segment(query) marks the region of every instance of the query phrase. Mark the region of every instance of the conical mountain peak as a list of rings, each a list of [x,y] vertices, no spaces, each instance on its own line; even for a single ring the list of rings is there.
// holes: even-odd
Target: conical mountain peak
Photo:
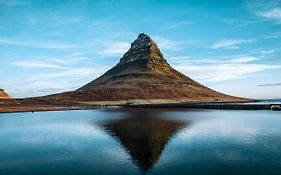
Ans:
[[[124,55],[118,64],[106,72],[101,76],[85,85],[75,91],[67,92],[60,94],[50,96],[50,98],[58,98],[66,100],[84,101],[107,101],[130,100],[134,99],[143,100],[164,100],[162,99],[168,100],[201,102],[228,101],[250,101],[247,99],[239,98],[223,94],[208,88],[179,72],[170,66],[163,56],[157,45],[148,35],[142,33],[138,35],[136,40],[132,42],[131,47]]]
[[[164,59],[163,56],[163,55],[155,42],[147,35],[143,33],[140,33],[135,41],[131,43],[131,47],[124,55],[120,60],[119,64],[122,64],[130,62],[137,60],[148,59]]]

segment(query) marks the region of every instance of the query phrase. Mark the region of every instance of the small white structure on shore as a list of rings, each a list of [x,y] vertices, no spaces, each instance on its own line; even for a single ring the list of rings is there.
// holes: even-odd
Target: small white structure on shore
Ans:
[[[273,105],[269,108],[274,111],[278,111],[281,110],[281,105]]]

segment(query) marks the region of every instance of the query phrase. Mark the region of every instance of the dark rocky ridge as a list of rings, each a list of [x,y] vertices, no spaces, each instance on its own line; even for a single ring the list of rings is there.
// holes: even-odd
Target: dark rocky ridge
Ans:
[[[2,89],[0,89],[0,99],[8,99],[12,97],[10,96]]]
[[[148,36],[142,33],[138,36],[138,37],[131,45],[131,47],[124,55],[120,60],[119,64],[122,64],[137,60],[142,59],[149,59],[150,57],[150,55],[152,55],[156,58],[163,59],[163,55],[159,49],[154,41]]]
[[[131,48],[124,54],[119,63],[104,74],[98,78],[75,91],[68,92],[47,96],[48,98],[52,98],[75,101],[110,101],[136,99],[171,99],[176,100],[209,102],[214,101],[229,101],[233,102],[250,101],[250,99],[239,98],[223,94],[215,91],[204,86],[179,72],[171,67],[166,60],[155,42],[150,37],[143,33],[141,33],[135,41],[131,44]]]

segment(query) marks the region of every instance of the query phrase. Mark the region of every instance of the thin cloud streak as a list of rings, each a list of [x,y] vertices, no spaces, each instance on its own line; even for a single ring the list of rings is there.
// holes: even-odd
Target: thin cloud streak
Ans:
[[[262,84],[256,86],[262,87],[275,86],[281,86],[281,83],[271,83],[267,84]]]
[[[260,12],[257,14],[262,17],[267,18],[269,20],[275,21],[279,24],[281,24],[281,8],[274,8],[268,11]]]
[[[85,64],[91,60],[91,58],[86,57],[81,53],[72,53],[74,54],[67,55],[63,57],[56,57],[58,58],[52,57],[45,57],[33,59],[24,60],[20,61],[16,61],[12,62],[11,63],[12,66],[16,66],[24,68],[47,68],[64,69],[68,69],[67,65],[68,66],[70,65],[74,65],[74,66],[79,63],[81,63]]]
[[[39,61],[35,61],[31,60],[32,61],[17,61],[12,63],[12,65],[24,68],[52,68],[61,69],[65,69],[65,68],[59,65],[46,62]]]
[[[237,63],[243,63],[250,62],[258,60],[257,58],[248,56],[249,57],[242,57],[234,59],[228,62]]]
[[[264,37],[264,38],[268,39],[272,39],[281,38],[281,32],[276,32],[272,33]]]
[[[81,77],[83,80],[83,76],[86,76],[91,75],[95,78],[105,72],[110,67],[106,66],[101,66],[99,67],[94,68],[90,67],[74,68],[68,68],[67,70],[59,72],[55,72],[46,74],[39,74],[35,75],[30,78],[32,80],[38,80],[42,81],[47,80],[52,80],[65,77],[69,79],[70,76],[72,78],[77,77]]]
[[[19,84],[19,82],[8,83],[4,87],[11,91],[14,97],[30,97],[46,95],[53,93],[57,93],[67,91],[74,90],[94,79],[103,74],[103,73],[110,68],[107,66],[96,66],[96,68],[89,67],[73,68],[68,68],[67,70],[63,70],[50,73],[40,74],[36,74],[29,77],[28,81]]]
[[[163,29],[164,29],[168,30],[177,28],[185,26],[185,25],[189,25],[195,23],[192,21],[179,21],[181,22],[174,23],[163,27]]]
[[[218,82],[236,79],[241,79],[245,78],[249,76],[253,76],[260,72],[268,71],[269,70],[280,69],[281,67],[280,65],[262,64],[257,64],[257,61],[261,61],[263,59],[257,57],[249,56],[237,56],[239,57],[234,57],[222,60],[221,58],[211,59],[193,59],[190,57],[180,57],[170,58],[175,60],[175,65],[174,63],[175,68],[189,75],[193,78],[201,80],[207,82]],[[208,74],[205,73],[208,72]]]
[[[207,82],[217,82],[236,79],[242,79],[259,72],[268,71],[266,70],[280,69],[281,67],[281,66],[275,65],[269,65],[251,64],[247,64],[235,63],[234,64],[230,64],[208,65],[193,65],[189,64],[181,65],[175,65],[175,68],[182,72],[188,74],[186,75],[191,75],[191,77]],[[208,72],[208,74],[205,73]]]
[[[212,45],[211,46],[212,49],[217,49],[221,48],[228,49],[238,49],[239,47],[239,45],[247,43],[251,43],[257,41],[253,39],[222,39],[216,42]]]
[[[188,42],[182,41],[176,41],[168,39],[163,37],[157,36],[152,36],[152,38],[157,44],[160,49],[172,51],[177,51],[181,50],[181,47],[180,46],[187,43]]]
[[[126,42],[116,42],[114,43],[108,44],[108,46],[102,49],[98,53],[98,55],[106,57],[107,56],[120,56],[126,52],[130,47],[130,44]]]
[[[192,57],[186,56],[180,56],[178,57],[170,57],[171,60],[173,60],[178,63],[185,64],[185,63],[187,64],[191,63],[196,64],[207,64],[205,63],[211,64],[236,63],[245,63],[257,61],[263,60],[261,59],[256,57],[250,56],[241,56],[229,57],[231,58],[223,57],[228,59],[222,59],[219,57],[220,58],[210,59],[193,59]]]
[[[281,1],[279,0],[249,0],[247,4],[249,10],[256,14],[257,16],[267,20],[270,21],[274,22],[277,24],[281,24],[281,7],[280,9]]]
[[[4,39],[0,39],[0,45],[9,45],[25,47],[37,48],[54,49],[71,49],[80,47],[80,46],[72,44],[61,43],[51,42],[42,42],[44,41],[39,42],[35,41],[36,42],[31,42],[27,40],[22,40]]]
[[[45,58],[30,60],[16,61],[11,63],[11,65],[24,68],[33,69],[50,69],[49,73],[34,74],[28,77],[28,81],[20,84],[16,82],[5,85],[12,93],[16,97],[28,97],[46,95],[52,93],[56,93],[65,91],[74,90],[80,86],[96,78],[110,68],[107,66],[103,66],[90,64],[94,67],[85,67],[85,65],[90,66],[88,65],[90,58],[84,57],[82,53],[74,53],[65,57],[57,58]],[[84,65],[84,67],[76,67],[78,63]],[[10,85],[13,84],[13,86]]]

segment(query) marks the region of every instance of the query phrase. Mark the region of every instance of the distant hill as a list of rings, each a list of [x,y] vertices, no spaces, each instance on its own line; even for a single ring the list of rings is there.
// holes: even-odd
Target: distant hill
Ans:
[[[280,102],[281,102],[281,98],[278,98],[274,99],[262,99],[265,101]]]
[[[0,99],[8,99],[12,97],[10,96],[2,89],[0,89]]]
[[[150,100],[151,99],[168,99],[203,102],[225,101],[234,102],[249,101],[250,99],[241,98],[227,95],[211,89],[195,81],[174,69],[167,62],[157,45],[148,35],[141,33],[131,45],[131,47],[120,60],[118,64],[101,76],[93,81],[74,91],[46,96],[50,99],[59,99],[75,101],[114,101],[119,100],[142,99]]]

